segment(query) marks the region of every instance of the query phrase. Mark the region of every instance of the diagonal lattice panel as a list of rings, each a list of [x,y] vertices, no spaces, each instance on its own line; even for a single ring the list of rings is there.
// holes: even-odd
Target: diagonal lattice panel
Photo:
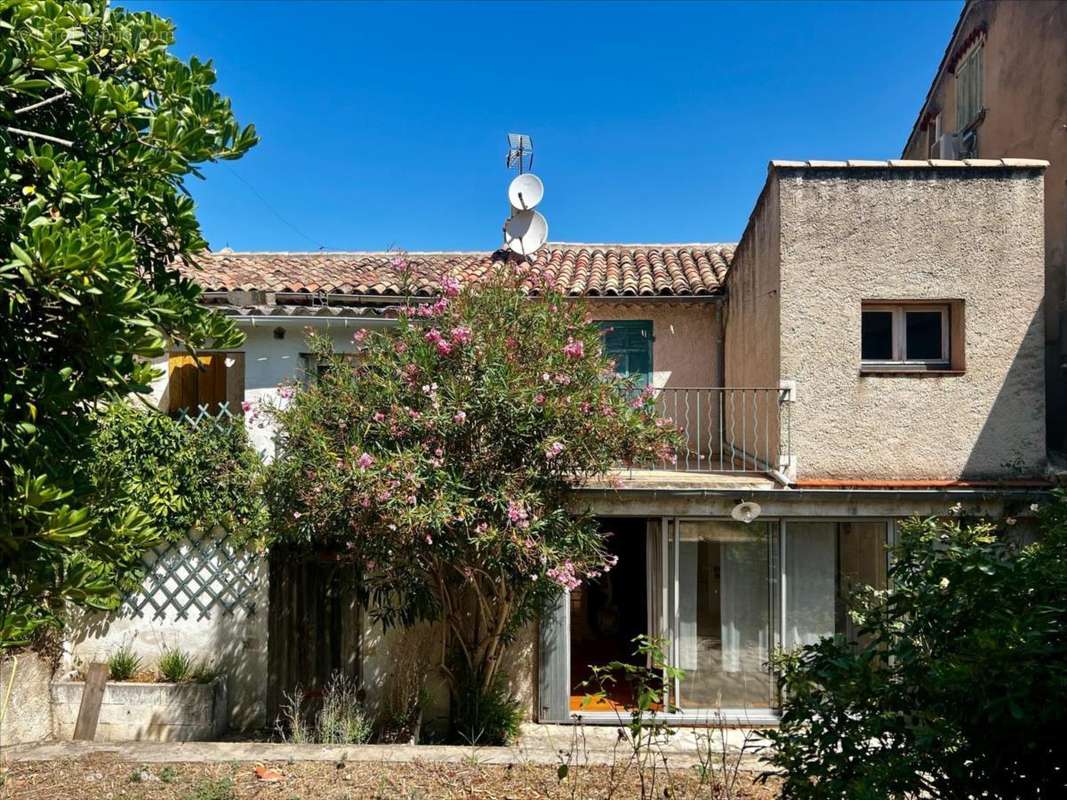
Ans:
[[[197,619],[208,618],[216,608],[229,615],[242,606],[250,615],[255,613],[255,580],[258,556],[241,547],[234,546],[226,535],[204,534],[157,546],[145,556],[145,564],[147,571],[139,591],[127,597],[126,605],[133,616],[143,617],[150,609],[154,618],[173,616],[184,620],[194,614]]]

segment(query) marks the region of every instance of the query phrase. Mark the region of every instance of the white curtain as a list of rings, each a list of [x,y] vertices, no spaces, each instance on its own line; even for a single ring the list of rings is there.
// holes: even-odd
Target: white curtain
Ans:
[[[837,562],[837,522],[790,522],[787,526],[787,536],[785,544],[786,610],[785,643],[786,649],[812,644],[835,633],[835,614]]]
[[[699,540],[690,538],[681,540],[679,547],[678,568],[678,666],[688,672],[699,668],[699,645],[697,627],[697,598],[698,554]]]
[[[723,671],[727,673],[751,672],[758,670],[768,657],[768,570],[766,541],[761,539],[722,541],[720,596],[722,650]]]

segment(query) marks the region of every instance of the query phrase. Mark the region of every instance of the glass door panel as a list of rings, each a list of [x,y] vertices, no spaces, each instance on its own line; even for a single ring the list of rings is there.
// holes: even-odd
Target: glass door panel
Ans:
[[[771,582],[770,573],[771,525],[767,523],[744,524],[732,521],[706,520],[680,520],[671,539],[669,567],[673,614],[673,662],[686,673],[678,687],[677,704],[684,709],[763,708],[771,705],[771,683],[767,665],[771,643]]]
[[[849,613],[851,595],[863,586],[884,590],[887,580],[887,523],[880,521],[837,522],[831,521],[788,521],[785,526],[784,547],[784,578],[785,586],[783,646],[787,649],[812,644],[823,638],[839,634],[856,642],[858,630]]]

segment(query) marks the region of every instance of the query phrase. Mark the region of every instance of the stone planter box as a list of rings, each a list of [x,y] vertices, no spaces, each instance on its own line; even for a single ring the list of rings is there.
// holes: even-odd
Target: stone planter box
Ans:
[[[159,683],[109,682],[105,688],[95,739],[104,742],[142,741],[209,741],[218,739],[226,730],[228,718],[226,683],[221,677],[208,684],[186,683]],[[78,681],[56,681],[51,686],[54,737],[61,740],[72,740],[85,683]]]

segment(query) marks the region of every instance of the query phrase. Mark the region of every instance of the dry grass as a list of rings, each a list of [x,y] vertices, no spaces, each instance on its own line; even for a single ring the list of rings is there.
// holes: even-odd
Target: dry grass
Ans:
[[[607,767],[575,768],[565,782],[558,781],[556,767],[541,765],[488,766],[472,762],[462,763],[343,763],[321,762],[277,763],[265,765],[284,776],[282,781],[268,784],[256,778],[254,763],[200,763],[135,765],[99,756],[79,760],[11,763],[0,787],[0,799],[9,800],[243,800],[250,797],[266,800],[424,800],[471,798],[490,800],[531,800],[538,798],[577,800],[626,800],[641,797],[636,774],[627,775],[613,793],[609,792]],[[671,774],[672,793],[665,795],[657,782],[657,796],[682,800],[715,797],[712,787],[701,783],[694,769]],[[756,785],[746,775],[739,798],[750,800],[773,800],[777,795],[773,788]]]

